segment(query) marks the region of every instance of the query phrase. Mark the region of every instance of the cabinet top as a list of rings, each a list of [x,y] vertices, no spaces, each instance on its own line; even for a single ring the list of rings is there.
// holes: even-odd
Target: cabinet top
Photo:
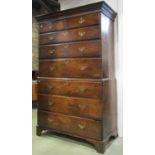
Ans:
[[[48,19],[52,19],[59,18],[67,16],[72,16],[76,14],[81,14],[87,12],[101,12],[106,16],[113,21],[114,21],[115,18],[117,14],[108,4],[103,1],[95,3],[94,3],[82,6],[69,9],[60,11],[53,13],[46,14],[41,16],[36,16],[36,18],[39,22],[40,21]]]

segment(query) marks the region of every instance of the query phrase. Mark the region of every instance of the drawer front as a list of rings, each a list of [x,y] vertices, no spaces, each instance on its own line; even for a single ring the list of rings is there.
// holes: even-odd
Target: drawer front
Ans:
[[[89,99],[80,98],[66,97],[62,96],[52,95],[39,94],[38,99],[39,97],[39,102],[38,107],[39,109],[44,110],[55,112],[58,112],[75,116],[79,116],[91,118],[97,119],[101,119],[102,115],[102,104],[101,100]]]
[[[44,94],[49,94],[60,95],[74,97],[80,97],[93,98],[102,99],[106,96],[103,95],[104,88],[106,91],[106,87],[104,84],[106,83],[103,83],[103,87],[102,84],[102,82],[94,82],[87,80],[71,80],[53,79],[40,79],[38,83],[38,89],[39,93]]]
[[[62,131],[74,134],[81,136],[88,137],[88,138],[101,139],[101,123],[100,121],[96,121],[89,119],[85,119],[83,118],[70,116],[53,113],[52,112],[38,111],[38,125],[42,127],[50,128],[56,130]]]
[[[39,24],[39,31],[40,33],[44,33],[52,31],[62,30],[68,28],[75,28],[87,26],[99,24],[100,22],[100,15],[97,13],[93,13],[95,14],[83,15],[79,16],[66,19],[59,20],[53,21],[46,21]]]
[[[40,51],[39,58],[42,59],[59,58],[70,58],[87,57],[100,57],[101,55],[101,41],[84,41],[80,42],[72,43],[62,44],[48,45],[40,47]]]
[[[48,20],[48,21],[43,22],[39,24],[39,31],[40,33],[44,33],[52,31],[61,30],[65,29],[65,20],[61,20],[53,21]]]
[[[39,66],[40,70],[39,71],[39,75],[42,77],[58,77],[75,78],[101,78],[102,76],[102,64],[101,59],[97,58],[93,59],[64,59],[58,60],[44,61],[40,61]]]
[[[90,27],[81,28],[70,30],[61,31],[57,32],[54,32],[46,34],[40,34],[39,38],[40,44],[44,44],[57,43],[73,41],[87,40],[92,39],[96,39],[100,38],[100,30],[99,26],[92,26]]]

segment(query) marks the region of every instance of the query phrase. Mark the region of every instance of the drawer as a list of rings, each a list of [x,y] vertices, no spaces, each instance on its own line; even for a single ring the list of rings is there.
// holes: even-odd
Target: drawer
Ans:
[[[49,21],[51,20],[43,22],[39,24],[39,32],[42,33],[46,33],[46,32],[62,30],[69,28],[74,28],[88,26],[93,25],[100,24],[100,15],[97,13],[93,13],[95,14],[83,15],[79,16],[70,18],[62,19],[63,20]]]
[[[104,95],[104,91],[105,93],[108,89],[107,88],[106,80],[105,82],[93,80],[78,80],[56,79],[44,79],[40,78],[38,84],[38,89],[39,93],[44,94],[49,94],[60,95],[74,97],[81,97],[88,98],[103,99],[101,100],[105,99],[106,95]]]
[[[95,39],[101,38],[100,35],[100,27],[98,26],[90,26],[92,27],[87,27],[75,29],[62,31],[49,33],[44,34],[40,34],[39,39],[40,44],[44,44],[57,43],[65,42],[76,41],[84,40]]]
[[[101,55],[101,41],[99,40],[97,41],[84,41],[72,43],[58,44],[51,45],[41,46],[39,52],[40,53],[39,56],[40,59],[44,59],[59,58],[70,58],[87,57],[100,57]]]
[[[93,120],[89,119],[86,119],[78,117],[71,116],[65,115],[49,112],[42,111],[38,111],[38,125],[42,127],[50,128],[55,130],[67,132],[73,134],[74,134],[85,137],[96,139],[101,139],[101,123],[102,122]]]
[[[39,76],[44,77],[54,77],[79,78],[101,78],[102,76],[102,63],[101,59],[97,58],[86,59],[86,58],[84,59],[67,59],[47,60],[43,60],[39,62],[39,68],[40,68],[39,72]]]
[[[42,110],[46,110],[49,111],[62,113],[71,115],[84,117],[97,119],[101,119],[102,115],[102,108],[103,106],[101,100],[90,99],[70,97],[61,96],[55,95],[51,95],[39,94],[39,99],[38,108]]]

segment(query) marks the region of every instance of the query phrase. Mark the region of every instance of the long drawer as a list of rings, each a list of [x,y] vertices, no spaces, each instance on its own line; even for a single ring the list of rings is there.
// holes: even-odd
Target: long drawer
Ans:
[[[90,118],[97,119],[101,119],[103,110],[103,103],[99,100],[91,99],[67,97],[63,96],[53,95],[39,94],[38,97],[39,99],[38,108],[42,110],[46,110],[49,111],[62,113],[77,116]]]
[[[105,94],[108,89],[107,88],[107,81],[101,82],[103,81],[85,80],[77,80],[55,79],[45,79],[39,78],[38,87],[38,93],[45,94],[61,95],[65,96],[76,97],[80,97],[89,98],[100,99],[104,100],[105,99],[107,95]]]
[[[50,128],[56,130],[62,131],[74,134],[81,136],[82,136],[99,140],[101,139],[101,132],[102,126],[101,128],[101,123],[102,122],[93,120],[89,119],[86,119],[78,117],[71,116],[65,115],[50,112],[40,111],[39,109],[38,114],[38,125],[42,127]]]
[[[62,31],[49,33],[44,34],[40,34],[39,39],[39,41],[41,45],[44,44],[57,43],[73,41],[88,40],[93,39],[97,39],[101,38],[100,33],[100,27],[98,26],[93,26],[89,27],[79,28],[75,29]]]
[[[99,13],[92,13],[94,14],[83,15],[75,17],[69,18],[58,20],[53,21],[51,20],[50,22],[50,20],[42,22],[39,25],[39,32],[42,33],[53,31],[61,30],[70,28],[74,28],[87,26],[99,24],[100,22],[100,17]]]
[[[39,68],[40,68],[39,72],[39,76],[44,77],[55,77],[77,78],[102,78],[103,73],[102,72],[102,62],[100,58],[93,58],[91,59],[66,59],[48,60],[43,60],[39,62]]]
[[[99,40],[95,40],[93,41],[84,41],[72,43],[67,43],[57,44],[51,45],[41,46],[39,52],[39,58],[42,59],[65,58],[70,58],[87,57],[100,57],[101,55],[101,41]]]

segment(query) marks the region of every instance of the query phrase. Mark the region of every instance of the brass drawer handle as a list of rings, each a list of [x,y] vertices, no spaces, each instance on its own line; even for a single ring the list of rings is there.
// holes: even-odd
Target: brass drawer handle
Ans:
[[[49,50],[50,55],[51,54],[54,54],[55,50],[53,49]]]
[[[86,105],[80,104],[78,106],[80,110],[84,110],[86,107]]]
[[[49,40],[53,40],[54,39],[53,36],[49,36]]]
[[[78,32],[78,34],[80,37],[84,37],[86,33],[87,32]]]
[[[42,28],[43,28],[43,25],[41,23],[39,27]]]
[[[49,69],[50,71],[54,71],[55,67],[54,66],[50,66]]]
[[[86,70],[87,66],[81,66],[80,69],[82,71]]]
[[[70,83],[66,80],[65,79],[64,84],[65,86],[69,84]]]
[[[80,47],[78,49],[80,52],[84,52],[85,51],[85,47]]]
[[[65,32],[64,30],[63,35],[66,36],[67,34],[66,30]]]
[[[69,62],[70,61],[66,60],[64,62],[65,65],[69,64]]]
[[[47,122],[51,122],[50,123],[54,121],[54,120],[50,118],[46,119],[49,121]]]
[[[49,90],[53,89],[53,86],[49,85],[48,84],[48,88]]]
[[[84,129],[85,129],[86,125],[82,124],[78,124],[78,126],[81,130]]]
[[[82,93],[86,91],[86,88],[82,87],[81,86],[80,91]]]
[[[48,100],[48,105],[51,106],[55,105],[54,104],[53,102],[49,101]]]
[[[53,24],[51,23],[49,23],[48,28],[50,31],[53,27]]]
[[[66,44],[65,46],[64,44],[64,48],[68,48],[70,46]]]
[[[78,22],[79,24],[83,24],[85,21],[86,20],[82,17],[81,16]]]

